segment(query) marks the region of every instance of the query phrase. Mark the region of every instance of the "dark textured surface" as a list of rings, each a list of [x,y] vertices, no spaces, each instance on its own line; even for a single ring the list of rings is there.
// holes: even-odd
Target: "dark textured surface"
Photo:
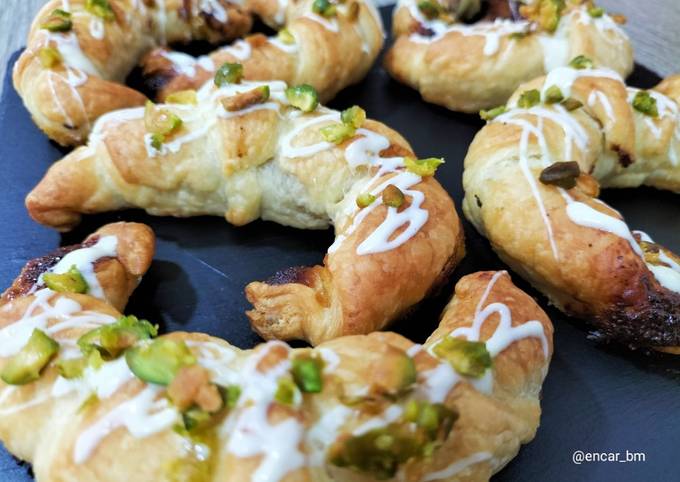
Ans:
[[[22,203],[25,196],[41,177],[50,164],[63,155],[33,124],[7,78],[0,106],[0,161],[3,167],[0,179],[0,288],[9,286],[27,260],[48,253],[58,246],[77,243],[106,222],[121,220],[146,222],[156,231],[158,246],[154,264],[130,302],[127,312],[161,323],[164,330],[197,330],[220,336],[238,346],[247,348],[258,342],[243,313],[249,307],[242,290],[250,280],[262,280],[287,267],[319,263],[333,237],[331,231],[299,231],[260,221],[241,228],[230,227],[222,218],[173,219],[153,217],[134,211],[89,217],[74,231],[64,236],[31,222]],[[555,326],[555,352],[543,393],[543,418],[536,438],[493,480],[500,481],[659,481],[677,478],[680,437],[680,359],[630,352],[593,341],[584,325],[548,309]],[[476,117],[457,114],[422,102],[416,93],[391,81],[378,65],[363,83],[344,92],[330,105],[339,108],[361,104],[371,117],[381,120],[402,133],[421,157],[444,156],[447,161],[436,175],[460,207],[462,162],[469,143],[482,123]],[[632,227],[649,232],[658,242],[680,252],[680,209],[677,196],[649,189],[606,191],[602,197],[623,212]],[[438,317],[459,277],[469,272],[503,267],[484,240],[465,222],[467,255],[440,296],[428,301],[393,329],[420,342],[437,326]],[[646,452],[645,463],[571,463],[574,450]],[[0,482],[31,481],[28,468],[0,449]],[[653,73],[639,67],[629,82],[639,86],[651,86],[658,80]],[[545,308],[545,301],[513,275],[514,281],[531,292]]]

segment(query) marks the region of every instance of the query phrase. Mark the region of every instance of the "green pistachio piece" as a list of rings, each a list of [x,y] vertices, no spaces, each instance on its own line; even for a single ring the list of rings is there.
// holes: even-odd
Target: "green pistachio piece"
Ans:
[[[39,50],[38,54],[42,66],[49,69],[53,68],[61,64],[63,60],[62,56],[60,52],[57,48],[51,47],[44,47]]]
[[[405,201],[405,197],[402,191],[396,186],[390,183],[382,192],[382,203],[390,207],[398,208],[402,206]]]
[[[553,85],[546,90],[544,96],[544,103],[550,104],[561,103],[564,99],[561,89],[557,85]]]
[[[283,28],[277,33],[278,40],[287,45],[291,45],[295,43],[295,38],[291,32],[287,28]]]
[[[180,368],[194,364],[196,360],[185,342],[164,338],[160,338],[147,343],[136,345],[125,352],[126,361],[131,371],[139,378],[144,381],[160,385],[167,385],[173,380]]]
[[[318,393],[322,391],[323,386],[322,369],[323,367],[321,362],[317,359],[306,357],[297,357],[292,362],[292,373],[293,379],[300,390],[305,393]]]
[[[114,20],[115,16],[114,12],[108,0],[86,0],[85,5],[85,9],[92,14],[107,21]]]
[[[326,17],[330,17],[335,16],[337,10],[336,5],[330,2],[330,0],[314,0],[312,7],[312,11],[317,14]]]
[[[580,168],[577,162],[573,161],[567,162],[556,162],[544,169],[540,174],[539,179],[543,184],[554,185],[558,186],[564,189],[570,189],[574,187],[578,178],[580,175]]]
[[[591,17],[595,18],[599,18],[603,16],[605,12],[604,8],[595,6],[593,5],[588,8],[588,13]]]
[[[572,111],[577,109],[583,106],[581,102],[577,100],[572,98],[568,98],[562,102],[562,106],[565,107],[568,111]]]
[[[198,103],[196,90],[183,90],[175,92],[169,94],[165,100],[166,103],[176,104],[195,105]]]
[[[48,288],[54,291],[60,292],[79,293],[87,293],[89,288],[87,283],[82,275],[74,264],[67,272],[59,274],[57,273],[44,273],[42,277],[43,281]]]
[[[536,23],[543,30],[549,32],[555,32],[558,26],[564,9],[566,5],[564,0],[538,0],[530,4],[524,5],[520,7],[520,13],[526,18]]]
[[[296,86],[287,88],[285,92],[287,99],[292,106],[305,112],[310,112],[316,109],[319,103],[317,91],[310,85],[306,84]]]
[[[656,99],[652,96],[646,91],[638,91],[635,96],[632,103],[634,109],[648,116],[655,118],[659,116],[658,108]]]
[[[218,87],[222,87],[231,84],[239,84],[243,78],[244,72],[243,65],[238,63],[224,63],[217,71],[214,78],[214,84]]]
[[[370,193],[363,193],[356,197],[356,203],[359,208],[363,208],[367,207],[372,204],[376,200],[376,196]]]
[[[275,400],[279,403],[285,405],[291,405],[294,403],[298,389],[296,385],[292,379],[288,378],[281,378],[278,383],[277,389],[274,396]]]
[[[321,128],[320,132],[323,138],[327,141],[332,143],[339,144],[352,137],[355,135],[355,128],[349,125],[345,124],[334,123]]]
[[[241,394],[241,388],[237,385],[230,385],[225,387],[221,386],[218,386],[221,395],[225,406],[230,409],[233,409],[236,405]]]
[[[343,124],[350,126],[356,129],[360,128],[366,120],[366,114],[365,110],[360,107],[355,105],[341,112],[341,120]]]
[[[196,430],[197,428],[206,426],[212,418],[212,414],[199,408],[194,407],[189,409],[182,413],[182,420],[184,428],[188,431]]]
[[[528,90],[523,92],[520,96],[518,103],[518,107],[527,109],[539,104],[541,100],[540,92],[536,89],[531,89],[533,90]]]
[[[50,361],[59,352],[59,344],[42,331],[38,329],[34,329],[28,341],[21,351],[9,359],[0,373],[0,377],[5,383],[13,385],[23,385],[35,381],[40,377],[40,373]]]
[[[183,122],[181,118],[169,110],[157,106],[150,101],[146,102],[144,120],[146,131],[152,134],[154,142],[157,138],[162,144],[166,137],[176,132],[182,126]],[[159,149],[160,146],[156,147],[154,144],[154,148]]]
[[[418,8],[423,14],[427,19],[432,20],[436,19],[445,13],[445,9],[440,3],[435,0],[422,0],[417,3]]]
[[[441,439],[445,439],[448,435],[459,415],[442,404],[433,404],[426,401],[410,400],[405,408],[403,417],[407,421],[416,425],[425,431],[430,441]]]
[[[458,372],[464,375],[478,378],[482,376],[485,372],[492,364],[492,359],[488,351],[484,342],[470,341],[465,339],[448,336],[435,345],[433,349],[434,354],[450,363],[453,368]]]
[[[130,315],[121,317],[114,323],[102,326],[86,333],[79,338],[77,343],[83,353],[87,355],[95,351],[103,355],[108,359],[116,358],[122,351],[130,347],[139,341],[149,339],[156,336],[158,331],[158,325],[152,325],[148,320],[140,320],[134,316]]]
[[[414,158],[406,157],[404,159],[405,166],[407,170],[422,177],[433,176],[439,165],[444,164],[444,159],[440,158],[412,159]]]
[[[573,68],[581,70],[584,69],[592,69],[594,65],[591,59],[583,55],[578,55],[570,61],[569,65]]]
[[[489,110],[482,110],[478,113],[482,119],[486,121],[490,121],[503,114],[508,111],[506,105],[502,105]]]
[[[61,377],[68,379],[72,379],[79,378],[82,376],[84,369],[88,366],[87,358],[83,357],[68,359],[59,359],[56,363],[57,368]]]
[[[51,32],[66,32],[71,30],[73,26],[70,13],[61,9],[54,9],[42,25],[41,26],[42,29],[45,29]]]

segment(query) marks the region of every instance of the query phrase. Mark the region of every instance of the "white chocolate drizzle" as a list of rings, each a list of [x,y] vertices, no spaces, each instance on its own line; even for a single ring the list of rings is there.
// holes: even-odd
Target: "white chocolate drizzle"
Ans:
[[[495,314],[499,314],[499,320],[491,337],[485,341],[486,348],[493,359],[514,343],[526,338],[536,338],[540,341],[545,359],[549,357],[549,346],[541,321],[531,320],[516,326],[512,326],[512,314],[508,306],[498,301],[485,306],[488,297],[499,278],[508,274],[504,271],[497,271],[492,277],[478,303],[472,325],[468,327],[460,327],[452,331],[448,336],[455,337],[461,337],[470,341],[480,341],[482,326]],[[419,374],[422,383],[419,391],[429,400],[434,403],[443,403],[452,389],[462,380],[466,380],[482,393],[490,393],[493,388],[493,369],[487,369],[484,375],[479,378],[466,377],[456,372],[449,363],[444,361],[432,369]],[[443,338],[428,348],[428,352],[436,358],[433,349]]]
[[[73,460],[77,465],[85,462],[104,439],[118,428],[125,427],[135,438],[142,438],[152,435],[170,427],[178,421],[179,415],[176,409],[170,405],[166,398],[158,398],[163,388],[153,385],[148,385],[134,397],[118,405],[108,413],[80,433],[76,440],[73,451]]]
[[[117,254],[117,248],[118,240],[116,236],[103,236],[93,246],[77,249],[68,253],[54,266],[46,271],[51,273],[62,274],[68,272],[74,265],[85,280],[88,286],[88,294],[99,299],[105,299],[105,295],[94,270],[97,260],[107,257],[115,257]],[[37,281],[37,285],[43,284],[43,274],[41,274]]]

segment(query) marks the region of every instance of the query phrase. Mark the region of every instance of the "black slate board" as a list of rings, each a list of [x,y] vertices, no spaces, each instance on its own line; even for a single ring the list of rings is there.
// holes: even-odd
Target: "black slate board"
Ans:
[[[244,311],[249,307],[242,290],[249,281],[265,279],[278,270],[295,265],[319,264],[333,238],[332,231],[300,231],[260,221],[236,229],[220,218],[179,219],[152,217],[138,211],[91,216],[72,232],[62,236],[31,221],[22,202],[52,162],[64,154],[35,127],[11,84],[11,67],[18,53],[11,60],[0,105],[0,202],[0,287],[8,286],[28,259],[47,253],[59,245],[76,243],[104,223],[120,220],[145,222],[155,230],[158,242],[155,261],[130,302],[127,312],[160,323],[163,330],[201,331],[222,337],[239,347],[251,347],[260,340],[250,329]],[[499,481],[657,481],[677,479],[678,451],[680,444],[680,361],[670,357],[632,353],[618,347],[603,346],[591,339],[584,323],[569,319],[547,305],[544,299],[514,275],[513,281],[536,297],[555,323],[555,352],[543,392],[543,414],[538,434],[494,480]],[[482,123],[476,116],[458,114],[423,102],[417,93],[392,81],[378,62],[363,83],[343,91],[329,106],[340,109],[359,103],[370,115],[402,133],[421,157],[443,156],[447,161],[436,174],[459,208],[463,195],[461,183],[462,163],[469,144]],[[649,232],[657,241],[678,252],[680,248],[680,206],[676,195],[646,189],[606,191],[601,198],[623,212],[631,226]],[[456,281],[467,272],[504,268],[483,238],[465,221],[467,254],[442,295],[423,303],[409,318],[396,324],[392,329],[421,342],[432,332]],[[572,463],[574,450],[605,452],[645,452],[645,463]],[[0,447],[0,482],[24,482],[32,480],[29,466],[19,463]],[[657,75],[639,66],[628,83],[647,88],[658,82]]]

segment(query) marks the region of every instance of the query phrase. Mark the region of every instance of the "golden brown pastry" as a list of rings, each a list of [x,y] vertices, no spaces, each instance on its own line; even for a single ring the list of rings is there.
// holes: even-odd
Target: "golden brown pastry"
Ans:
[[[281,80],[291,85],[308,83],[318,90],[321,102],[329,101],[342,89],[363,79],[375,60],[383,45],[384,35],[381,19],[371,0],[353,0],[336,4],[327,2],[329,13],[325,15],[316,13],[316,6],[325,4],[320,0],[306,0],[298,3],[290,2],[277,19],[277,27],[285,27],[277,36],[267,37],[261,34],[252,35],[204,56],[195,58],[180,52],[174,52],[161,48],[152,51],[142,61],[144,81],[149,90],[156,93],[156,99],[164,101],[170,93],[190,89],[197,89],[213,77],[217,68],[226,62],[237,62],[243,64],[245,71],[245,78],[249,80]]]
[[[385,58],[385,67],[395,79],[418,90],[426,101],[441,105],[455,111],[474,112],[504,104],[520,84],[562,66],[578,55],[587,55],[598,65],[609,68],[626,77],[633,69],[633,56],[630,41],[614,20],[621,20],[620,16],[610,16],[591,2],[576,0],[537,0],[523,5],[519,2],[502,0],[475,1],[439,0],[400,0],[394,12],[393,30],[397,39]]]
[[[550,301],[566,313],[592,321],[602,336],[635,347],[676,350],[680,344],[680,258],[641,232],[631,232],[619,213],[596,198],[600,187],[635,187],[643,185],[680,192],[680,121],[677,102],[655,90],[644,91],[626,86],[617,74],[610,70],[564,67],[520,87],[507,106],[488,113],[490,121],[475,138],[466,157],[463,182],[465,190],[464,214],[489,241],[501,258],[548,296]],[[669,95],[678,98],[678,84],[669,81],[662,84]],[[588,59],[582,58],[575,64],[590,65]]]
[[[315,348],[292,349],[278,340],[242,351],[217,338],[199,333],[176,332],[156,338],[156,329],[150,322],[121,314],[112,305],[89,295],[41,289],[1,303],[0,410],[0,439],[13,454],[33,464],[36,481],[96,481],[145,480],[246,482],[349,481],[484,481],[510,461],[535,434],[540,418],[539,395],[552,352],[552,324],[533,299],[514,286],[506,272],[482,272],[463,277],[436,330],[422,347],[392,332],[339,338]],[[125,275],[109,282],[127,284]]]
[[[292,80],[317,84],[324,98],[329,98],[342,88],[361,79],[382,46],[382,27],[374,9],[362,0],[357,0],[338,9],[336,17],[332,18],[312,12],[312,0],[287,5],[287,0],[252,0],[241,2],[222,0],[50,0],[38,13],[30,31],[25,52],[21,55],[14,68],[14,84],[37,125],[51,138],[63,145],[79,145],[85,142],[97,118],[106,113],[121,108],[143,105],[147,99],[143,94],[124,85],[125,78],[144,55],[156,47],[193,40],[204,40],[214,43],[232,40],[249,32],[255,14],[269,25],[279,28],[295,20],[291,36],[298,43],[291,45],[256,37],[261,45],[255,48],[248,70],[267,79],[286,74]],[[333,43],[334,47],[321,51],[309,46],[311,41],[315,45]],[[186,59],[182,54],[167,54],[170,59]],[[166,64],[155,62],[156,68],[166,68]],[[231,58],[224,53],[215,59]],[[184,72],[190,68],[183,60]],[[242,55],[245,43],[240,43]],[[329,64],[321,70],[319,64]],[[208,67],[204,60],[200,65]]]
[[[115,112],[100,118],[88,145],[77,149],[52,166],[40,184],[25,199],[30,215],[37,221],[64,231],[79,222],[81,214],[139,207],[154,215],[223,215],[231,224],[242,225],[260,218],[300,228],[321,229],[334,225],[337,236],[322,266],[288,269],[268,281],[250,284],[245,291],[254,308],[249,314],[255,330],[265,338],[305,339],[314,344],[342,335],[372,333],[405,313],[443,282],[464,253],[463,233],[451,198],[432,176],[440,159],[417,160],[406,140],[379,122],[365,120],[365,112],[357,106],[341,112],[315,106],[314,91],[308,86],[287,89],[283,82],[245,82],[216,87],[210,83],[199,92],[197,105],[169,104]],[[160,143],[156,126],[177,123]],[[304,107],[308,112],[292,107],[291,103]]]

